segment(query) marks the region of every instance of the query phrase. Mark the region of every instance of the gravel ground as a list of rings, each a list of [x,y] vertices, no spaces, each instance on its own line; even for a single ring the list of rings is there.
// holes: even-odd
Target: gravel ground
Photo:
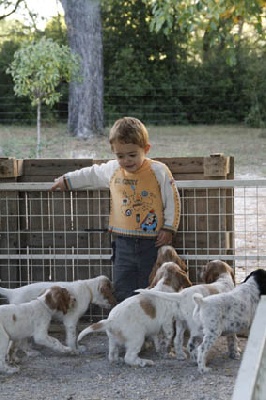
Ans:
[[[38,356],[22,360],[20,372],[11,376],[0,374],[0,400],[103,400],[107,399],[118,400],[168,400],[176,399],[181,400],[230,400],[233,393],[234,384],[241,361],[229,359],[227,355],[226,338],[220,338],[209,354],[209,366],[213,368],[211,372],[203,375],[198,373],[196,365],[189,361],[181,361],[156,354],[152,348],[144,351],[142,355],[155,361],[155,366],[142,368],[130,367],[124,364],[110,364],[107,359],[108,347],[108,340],[106,334],[95,334],[85,337],[82,343],[87,346],[87,350],[82,354],[77,356],[59,355],[46,348],[39,348],[40,352]],[[243,337],[239,339],[240,348],[244,350],[247,339]]]

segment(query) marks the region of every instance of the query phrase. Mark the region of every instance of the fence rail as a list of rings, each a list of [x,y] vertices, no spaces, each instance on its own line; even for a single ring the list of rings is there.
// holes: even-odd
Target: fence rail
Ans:
[[[262,296],[256,312],[254,320],[252,324],[248,340],[240,367],[236,381],[232,400],[265,400],[266,395],[266,382],[265,378],[266,372],[266,296]]]

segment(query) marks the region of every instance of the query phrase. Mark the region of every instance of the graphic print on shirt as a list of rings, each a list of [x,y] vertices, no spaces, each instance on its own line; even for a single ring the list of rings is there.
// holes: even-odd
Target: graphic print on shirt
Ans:
[[[136,190],[136,186],[132,184],[130,187],[131,193],[124,191],[122,200],[121,211],[124,216],[129,217],[135,216],[135,225],[134,229],[138,230],[140,229],[146,231],[156,231],[157,223],[157,217],[155,212],[153,208],[153,202],[155,195],[151,193],[146,190],[142,190],[139,194]],[[143,220],[143,215],[145,216]]]
[[[152,170],[150,161],[145,161],[137,173],[129,173],[120,168],[116,170],[110,181],[111,199],[110,210],[109,227],[111,232],[119,234],[148,237],[156,237],[164,222],[163,205],[160,186],[154,171]]]

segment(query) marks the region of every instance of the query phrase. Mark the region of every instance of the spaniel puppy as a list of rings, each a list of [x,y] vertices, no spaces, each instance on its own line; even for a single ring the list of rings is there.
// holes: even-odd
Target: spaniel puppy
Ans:
[[[172,326],[174,313],[171,302],[161,302],[160,299],[154,298],[150,299],[142,295],[136,295],[126,299],[112,309],[107,319],[98,322],[91,325],[80,333],[78,337],[78,341],[88,334],[94,332],[106,332],[109,338],[109,361],[114,362],[119,360],[119,349],[121,346],[125,347],[125,353],[124,360],[126,364],[133,366],[139,366],[143,367],[149,365],[153,365],[153,361],[139,357],[139,353],[146,337],[154,337],[156,342],[156,337],[162,328],[165,337],[170,341],[172,337]],[[185,273],[176,266],[178,270],[180,284],[179,289],[192,285]],[[156,284],[161,287],[164,285],[164,276]],[[156,285],[152,290],[157,290]],[[173,267],[172,263],[167,263]],[[167,287],[169,291],[168,283]]]
[[[17,305],[13,304],[9,304],[0,306],[0,371],[8,373],[18,372],[18,368],[9,366],[6,362],[6,358],[8,358],[8,352],[11,341],[15,341],[31,337],[33,337],[35,343],[49,347],[53,350],[65,353],[72,351],[70,347],[65,346],[56,339],[48,335],[48,328],[52,317],[57,311],[66,316],[69,309],[74,306],[76,299],[64,288],[53,286],[42,295],[36,299],[30,302]]]
[[[166,293],[154,290],[155,289],[139,289],[136,291],[151,299],[155,297],[162,302],[162,307],[165,302],[170,300],[176,322],[176,334],[174,340],[174,346],[177,359],[182,360],[186,359],[187,355],[183,350],[184,332],[189,329],[190,337],[187,344],[187,349],[192,359],[196,360],[196,348],[202,337],[202,331],[198,322],[193,319],[193,314],[194,306],[193,295],[196,293],[201,293],[203,297],[223,292],[227,292],[233,289],[235,284],[233,269],[225,262],[219,260],[215,260],[209,262],[204,268],[203,277],[207,283],[195,285],[184,289],[178,293]]]
[[[149,277],[149,283],[151,288],[152,286],[153,288],[152,283],[155,277],[157,271],[161,266],[163,263],[168,262],[173,262],[179,266],[184,272],[187,272],[187,267],[185,263],[179,256],[175,250],[171,245],[164,245],[159,248],[157,254],[157,258]]]
[[[243,283],[238,286],[228,293],[223,293],[205,298],[199,293],[194,294],[193,298],[196,305],[193,317],[200,322],[203,329],[203,340],[201,344],[198,348],[198,353],[197,360],[199,372],[207,372],[210,368],[206,367],[206,358],[208,352],[218,337],[223,334],[227,335],[229,354],[231,358],[239,358],[239,352],[237,345],[235,334],[240,333],[249,329],[253,320],[261,295],[266,295],[266,271],[262,269],[257,269],[248,276]]]
[[[116,300],[113,294],[113,290],[111,282],[107,277],[102,275],[91,279],[79,280],[71,282],[39,282],[13,289],[3,288],[0,287],[0,294],[8,298],[9,303],[18,304],[28,302],[36,298],[46,289],[56,285],[56,286],[65,287],[76,299],[75,305],[69,312],[64,314],[60,313],[55,313],[54,317],[62,321],[64,325],[66,333],[66,344],[74,350],[78,351],[77,342],[77,326],[79,318],[86,312],[90,304],[94,304],[104,308],[110,308],[116,304]]]
[[[192,284],[189,280],[184,270],[180,268],[178,264],[172,261],[167,261],[169,262],[165,262],[157,269],[153,279],[152,280],[149,287],[152,288],[156,287],[157,290],[169,292],[176,292],[180,291],[181,287],[183,287],[182,276],[184,276],[185,282],[189,281],[190,285],[187,286],[192,286]]]
[[[176,263],[170,261],[168,262],[164,262],[157,270],[154,278],[150,286],[160,291],[167,292],[179,292],[182,288],[192,286],[192,284],[189,279],[185,273]],[[170,349],[175,332],[174,322],[173,320],[172,329],[172,338],[169,342],[169,338],[165,338],[164,335],[158,335],[153,337],[153,341],[157,352],[164,348],[169,351]],[[171,247],[170,245],[166,247]],[[147,342],[144,343],[147,344]]]

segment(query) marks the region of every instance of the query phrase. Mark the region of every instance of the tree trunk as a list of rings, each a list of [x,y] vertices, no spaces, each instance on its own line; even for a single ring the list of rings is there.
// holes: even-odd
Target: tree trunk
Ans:
[[[37,159],[40,158],[41,152],[41,102],[39,99],[37,106],[37,136],[36,153],[36,157]]]
[[[65,20],[68,31],[69,45],[72,51],[80,56],[81,60],[82,83],[74,82],[70,83],[69,94],[69,104],[68,127],[70,133],[78,137],[86,139],[103,133],[103,59],[101,15],[100,0],[61,0],[65,15]]]

